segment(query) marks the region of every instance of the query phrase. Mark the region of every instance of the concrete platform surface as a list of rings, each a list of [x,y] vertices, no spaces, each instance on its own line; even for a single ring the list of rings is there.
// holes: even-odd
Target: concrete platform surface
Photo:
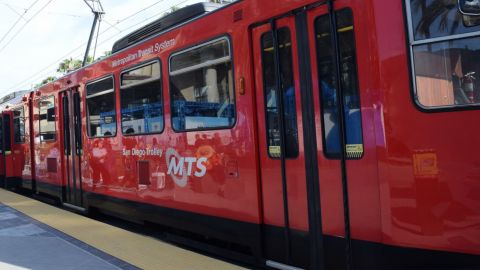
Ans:
[[[127,231],[35,200],[4,190],[0,188],[0,269],[6,269],[19,270],[23,269],[54,270],[88,270],[93,269],[103,270],[132,269],[190,270],[217,269],[234,270],[243,268],[212,258],[186,250],[150,237]]]

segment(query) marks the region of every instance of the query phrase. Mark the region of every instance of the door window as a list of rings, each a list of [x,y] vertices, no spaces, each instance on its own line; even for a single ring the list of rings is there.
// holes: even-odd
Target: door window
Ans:
[[[14,142],[17,143],[24,143],[25,141],[25,125],[24,108],[22,107],[13,111],[14,135]]]
[[[5,114],[3,118],[3,127],[4,127],[3,131],[4,137],[3,135],[4,145],[4,150],[6,154],[11,151],[11,138],[10,134],[11,130],[10,123],[11,119],[10,115]]]
[[[3,133],[4,135],[3,128],[3,120],[4,122],[3,118],[0,118],[0,154],[3,154],[3,142],[4,138]]]
[[[272,32],[265,33],[261,38],[262,58],[262,65],[264,85],[264,96],[266,112],[266,117],[268,153],[271,158],[279,158],[281,154],[281,143],[279,121],[279,110],[278,106],[280,96],[283,96],[283,117],[285,133],[284,132],[285,144],[285,157],[290,158],[294,158],[298,156],[298,133],[296,115],[295,92],[293,75],[291,35],[289,29],[285,27],[277,30],[278,41],[280,74],[277,75],[275,56],[275,50]],[[280,90],[277,89],[277,76],[280,76]],[[282,95],[278,94],[281,90]]]
[[[322,130],[324,138],[324,154],[329,158],[340,158],[341,152],[340,128],[339,105],[337,81],[340,81],[342,87],[344,99],[343,101],[345,130],[346,134],[346,150],[347,158],[360,158],[363,154],[363,145],[361,111],[358,83],[357,65],[356,61],[354,31],[352,12],[349,8],[337,11],[337,26],[338,40],[340,55],[340,78],[337,78],[335,63],[336,59],[334,54],[335,48],[332,47],[331,32],[331,28],[329,15],[324,15],[317,18],[315,22],[315,33],[317,41],[317,61],[319,74],[321,106],[322,114]]]

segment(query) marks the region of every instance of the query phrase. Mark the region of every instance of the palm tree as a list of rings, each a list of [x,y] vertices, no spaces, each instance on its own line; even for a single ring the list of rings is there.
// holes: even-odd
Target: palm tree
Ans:
[[[80,68],[82,65],[82,61],[77,59],[70,58],[68,59],[64,59],[59,65],[57,72],[63,73],[67,73],[76,69]]]
[[[65,59],[60,63],[58,69],[57,67],[57,72],[65,74],[82,67],[82,60],[70,58],[69,59]],[[87,64],[93,63],[93,57],[89,56],[88,56],[87,60]]]

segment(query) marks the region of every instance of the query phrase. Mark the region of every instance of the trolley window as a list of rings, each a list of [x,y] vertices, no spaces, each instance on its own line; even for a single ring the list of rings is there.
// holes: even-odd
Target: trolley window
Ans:
[[[477,78],[480,73],[480,62],[475,59],[480,59],[480,1],[461,0],[457,1],[407,0],[407,13],[409,20],[410,43],[412,55],[414,86],[414,95],[417,103],[424,108],[430,109],[441,108],[454,108],[474,106],[480,106],[480,89]]]
[[[291,34],[289,29],[285,27],[277,30],[279,49],[280,74],[277,75],[276,68],[275,54],[272,31],[263,35],[261,40],[264,87],[264,99],[266,111],[266,122],[268,153],[271,158],[279,158],[281,153],[281,145],[279,121],[279,110],[277,107],[278,102],[283,102],[284,109],[283,113],[285,144],[285,157],[290,158],[294,158],[298,156],[298,133],[296,115],[295,93],[294,84],[292,62]],[[280,96],[279,91],[276,87],[277,76],[279,76],[281,83],[280,87],[282,92],[283,100],[279,101]]]
[[[53,96],[51,96],[46,98],[39,101],[39,111],[40,133],[40,141],[56,140],[56,124],[55,105],[55,101]]]
[[[343,101],[345,130],[346,134],[346,158],[353,159],[361,158],[363,154],[362,122],[356,58],[353,19],[352,11],[349,9],[344,9],[337,12],[337,26],[338,40],[340,55],[340,78],[336,78],[335,65],[336,58],[332,46],[330,18],[326,15],[318,17],[315,22],[315,34],[317,38],[317,66],[318,64],[322,118],[322,126],[324,153],[327,158],[339,158],[341,154],[340,137],[340,124],[338,92],[337,81],[340,81],[343,92],[344,99]]]
[[[122,130],[123,134],[133,135],[134,134],[143,134],[160,133],[164,126],[163,111],[160,64],[158,60],[127,71],[121,74],[121,87],[120,92],[121,98]]]
[[[454,35],[460,35],[480,31],[480,18],[474,14],[480,12],[480,1],[476,0],[451,0],[447,1],[429,0],[406,0],[409,8],[408,15],[410,16],[412,25],[412,33],[414,40],[421,40],[444,37]],[[464,11],[462,14],[460,7],[464,6]],[[464,15],[463,13],[473,14],[471,15]]]
[[[87,97],[86,95],[87,111],[87,131],[89,137],[108,137],[116,135],[116,123],[115,100],[113,77],[109,77],[89,84],[86,87]]]
[[[170,59],[170,91],[172,111],[172,121],[173,129],[177,131],[200,130],[205,129],[226,128],[233,127],[235,120],[235,103],[232,68],[232,61],[229,40],[226,36],[172,55]]]
[[[13,113],[14,134],[14,142],[17,143],[24,143],[25,141],[25,123],[24,110],[23,105],[22,107],[14,110]]]

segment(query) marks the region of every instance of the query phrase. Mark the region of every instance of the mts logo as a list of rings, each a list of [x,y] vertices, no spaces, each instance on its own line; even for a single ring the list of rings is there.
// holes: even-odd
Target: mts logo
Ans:
[[[166,162],[168,165],[168,169],[167,174],[170,175],[176,184],[181,187],[185,187],[188,181],[188,177],[193,175],[197,177],[203,177],[206,173],[207,168],[206,167],[207,158],[205,157],[195,158],[197,157],[184,157],[180,156],[176,150],[169,148],[166,152]]]

